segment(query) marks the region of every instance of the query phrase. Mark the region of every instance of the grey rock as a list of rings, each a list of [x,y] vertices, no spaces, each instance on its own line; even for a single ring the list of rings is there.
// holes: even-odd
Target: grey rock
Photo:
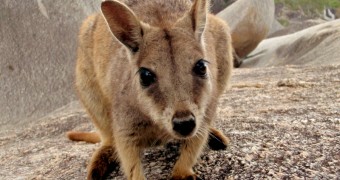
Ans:
[[[1,31],[0,42],[0,52],[1,56],[0,65],[0,127],[5,129],[8,124],[22,124],[31,120],[42,116],[66,104],[75,99],[75,95],[73,86],[74,82],[73,78],[76,55],[77,34],[79,29],[80,24],[84,18],[99,8],[100,0],[91,0],[83,1],[79,0],[71,1],[39,0],[16,1],[8,0],[2,0],[0,3],[0,27]]]
[[[262,41],[259,45],[249,56],[243,63],[241,67],[268,67],[272,66],[295,65],[325,65],[340,64],[340,57],[338,52],[340,45],[340,20],[336,20],[311,27],[306,29],[289,35],[272,38]]]
[[[309,19],[311,20],[299,21],[292,21],[288,27],[284,27],[278,28],[277,29],[273,26],[267,38],[270,38],[277,37],[294,33],[308,28],[314,26],[324,23],[326,21],[319,19]]]
[[[239,58],[243,58],[244,57],[256,48],[256,47],[262,40],[266,38],[272,26],[274,18],[274,12],[275,8],[273,0],[239,0],[234,3],[222,11],[217,14],[217,16],[223,19],[229,24],[231,31],[233,43],[234,48],[236,53]]]

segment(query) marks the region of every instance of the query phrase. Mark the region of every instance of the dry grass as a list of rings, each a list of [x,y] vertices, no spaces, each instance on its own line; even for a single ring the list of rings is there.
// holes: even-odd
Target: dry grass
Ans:
[[[325,7],[329,7],[336,8],[340,7],[340,1],[338,0],[275,0],[276,5],[277,4],[279,3],[283,4],[289,8],[294,11],[300,10],[304,12],[304,14],[310,16],[315,17],[321,15]]]

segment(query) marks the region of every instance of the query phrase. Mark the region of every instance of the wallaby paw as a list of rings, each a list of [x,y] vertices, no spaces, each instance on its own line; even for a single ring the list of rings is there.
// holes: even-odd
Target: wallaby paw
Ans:
[[[101,146],[93,155],[91,161],[88,167],[88,171],[87,178],[89,180],[100,180],[104,179],[114,170],[119,166],[119,164],[116,152],[113,146]]]
[[[230,144],[230,139],[227,137],[220,131],[214,128],[210,128],[210,130],[208,142],[209,148],[213,150],[225,150],[227,149],[229,144]]]
[[[183,176],[174,176],[170,179],[173,180],[203,180],[201,178],[194,174],[195,175]]]

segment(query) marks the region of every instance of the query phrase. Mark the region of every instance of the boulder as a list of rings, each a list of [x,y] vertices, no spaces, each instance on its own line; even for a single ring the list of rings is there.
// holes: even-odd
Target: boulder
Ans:
[[[320,19],[307,19],[309,20],[299,21],[292,21],[288,27],[282,27],[282,28],[275,31],[273,31],[272,29],[267,38],[271,38],[286,35],[291,34],[302,30],[316,25],[321,24],[327,21]]]
[[[239,0],[234,3],[216,15],[228,22],[231,29],[233,44],[235,51],[236,57],[243,58],[256,48],[257,45],[265,38],[266,38],[272,26],[274,18],[274,14],[275,6],[273,0]],[[235,62],[236,67],[240,62]]]
[[[0,4],[0,10],[1,18],[0,25],[1,29],[0,44],[0,52],[1,56],[0,67],[0,127],[5,129],[7,124],[14,124],[26,122],[44,115],[66,104],[75,99],[75,95],[73,86],[74,82],[74,66],[76,57],[77,35],[80,25],[83,19],[90,14],[99,9],[100,0],[72,1],[38,0],[19,1],[3,0]]]
[[[295,33],[289,35],[272,38],[262,41],[259,45],[249,56],[243,63],[241,67],[268,67],[272,66],[295,65],[325,65],[340,64],[339,48],[340,46],[340,19],[317,25]]]

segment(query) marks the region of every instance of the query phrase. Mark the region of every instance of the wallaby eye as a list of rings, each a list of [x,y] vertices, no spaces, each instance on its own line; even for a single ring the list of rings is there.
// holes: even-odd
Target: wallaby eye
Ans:
[[[138,72],[139,72],[140,78],[140,84],[144,87],[148,87],[156,81],[156,77],[154,73],[153,73],[149,70],[146,68],[142,68],[144,67],[140,68]]]
[[[202,59],[201,59],[197,61],[193,68],[193,72],[198,76],[203,77],[201,78],[206,78],[207,74],[207,61]]]

